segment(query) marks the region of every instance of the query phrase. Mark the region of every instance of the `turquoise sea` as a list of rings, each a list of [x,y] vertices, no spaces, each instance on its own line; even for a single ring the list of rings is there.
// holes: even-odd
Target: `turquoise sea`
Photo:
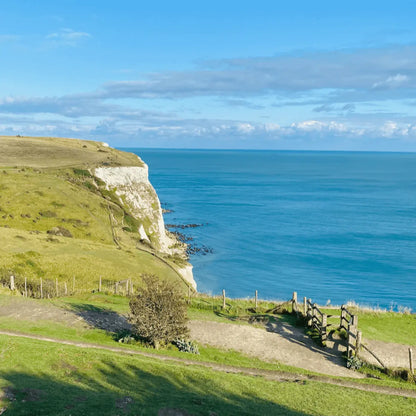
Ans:
[[[288,299],[296,289],[300,297],[307,296],[320,303],[340,304],[352,299],[361,304],[396,309],[401,306],[416,308],[416,155],[408,153],[328,152],[175,150],[126,149],[139,155],[149,166],[150,179],[165,207],[175,211],[165,216],[165,223],[182,224],[206,224],[200,227],[178,230],[192,237],[197,245],[211,247],[214,253],[205,255],[198,254],[191,257],[198,290],[218,295],[223,288],[230,297],[251,297],[257,288],[260,297],[270,299]]]

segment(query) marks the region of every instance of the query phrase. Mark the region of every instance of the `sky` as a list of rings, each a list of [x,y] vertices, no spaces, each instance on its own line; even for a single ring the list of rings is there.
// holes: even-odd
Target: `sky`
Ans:
[[[208,1],[46,0],[2,1],[0,13],[0,135],[72,137],[103,141],[118,147],[328,150],[416,151],[416,1],[275,1],[213,0]]]

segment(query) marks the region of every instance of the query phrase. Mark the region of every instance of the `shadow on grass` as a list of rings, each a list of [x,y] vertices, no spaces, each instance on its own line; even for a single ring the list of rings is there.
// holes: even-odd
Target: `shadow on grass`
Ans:
[[[108,308],[102,307],[84,303],[70,303],[70,310],[83,319],[88,324],[94,328],[116,333],[122,332],[126,330],[130,330],[131,326],[126,317]]]
[[[223,384],[221,375],[203,374],[188,371],[183,372],[178,368],[170,368],[147,365],[150,370],[146,371],[138,364],[116,365],[108,360],[99,364],[98,369],[78,371],[76,367],[64,362],[55,368],[56,374],[29,374],[17,371],[0,372],[3,388],[0,392],[6,400],[6,414],[31,415],[162,415],[166,416],[205,415],[269,415],[306,416],[306,414],[258,397],[251,390],[249,386],[243,387],[241,381],[237,387],[241,389],[239,394],[230,391],[230,384]],[[93,370],[94,376],[90,375]]]

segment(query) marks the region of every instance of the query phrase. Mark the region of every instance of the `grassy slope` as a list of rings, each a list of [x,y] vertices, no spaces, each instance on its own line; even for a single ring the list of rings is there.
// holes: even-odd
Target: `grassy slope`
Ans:
[[[65,340],[78,341],[137,350],[178,357],[184,354],[172,349],[155,351],[154,349],[138,344],[120,344],[115,342],[118,338],[114,333],[79,325],[73,325],[57,320],[48,320],[13,318],[6,315],[0,317],[0,330],[18,330],[19,332]],[[12,302],[15,310],[20,303],[23,309],[26,304],[30,304],[32,308],[53,306],[65,310],[71,311],[82,316],[84,311],[106,312],[111,311],[124,314],[129,312],[128,301],[126,297],[95,293],[48,300],[27,299],[20,297],[11,297],[10,295],[0,294],[0,307],[7,311]],[[308,371],[276,362],[272,363],[263,361],[259,359],[247,356],[236,351],[200,346],[200,355],[185,355],[190,359],[197,361],[212,362],[246,368],[254,368],[277,371],[285,371],[298,374],[314,374]],[[247,325],[247,322],[236,320],[235,315],[223,314],[218,314],[208,310],[203,310],[190,306],[189,315],[194,319],[203,319],[223,322]],[[364,383],[390,386],[396,388],[415,389],[416,385],[407,383],[400,379],[393,379],[383,374],[376,373],[380,380],[371,379],[365,379],[358,381]],[[296,318],[291,315],[277,315],[272,319],[283,320],[291,324],[296,324]],[[267,306],[268,303],[259,307]]]
[[[117,337],[114,333],[95,328],[78,325],[73,325],[57,320],[47,320],[14,318],[3,314],[0,318],[0,330],[17,330],[22,333],[51,337],[57,339],[94,343],[102,345],[124,347],[128,349],[136,349],[142,351],[148,351],[163,355],[184,356],[176,350],[162,350],[157,351],[152,348],[141,345],[115,343]],[[19,303],[23,307],[28,304],[34,309],[39,306],[46,306],[50,305],[82,315],[84,311],[106,312],[111,311],[118,313],[127,314],[129,310],[127,297],[94,293],[49,300],[29,299],[0,294],[0,307],[10,305],[12,301],[15,309]],[[251,368],[257,368],[273,370],[281,370],[300,373],[307,373],[307,371],[278,363],[267,363],[256,358],[252,358],[234,351],[225,351],[209,347],[200,347],[201,354],[188,356],[197,361],[206,361]],[[230,322],[225,318],[218,318],[225,322]],[[215,319],[213,316],[205,318]]]
[[[100,143],[75,140],[32,138],[0,138],[0,237],[3,243],[0,249],[0,268],[31,278],[41,277],[71,283],[72,277],[76,277],[78,287],[95,288],[100,276],[107,282],[131,278],[138,284],[140,273],[154,273],[164,278],[182,282],[173,268],[145,250],[149,248],[141,245],[137,233],[123,231],[128,214],[107,195],[107,199],[94,187],[93,178],[85,178],[75,169],[84,169],[100,165],[111,166],[139,166],[143,163],[135,155],[104,147]],[[46,232],[57,225],[70,231],[74,238],[49,236]],[[118,245],[114,243],[113,232],[117,235]],[[109,210],[115,222],[110,222]]]
[[[303,383],[283,382],[278,383],[246,376],[219,373],[206,369],[161,362],[147,358],[124,356],[97,350],[84,350],[70,346],[47,345],[40,341],[8,338],[0,335],[0,388],[4,389],[16,399],[11,402],[2,397],[2,406],[8,407],[8,413],[16,415],[63,415],[78,414],[87,415],[98,414],[102,415],[129,414],[154,415],[163,407],[183,409],[194,415],[224,414],[231,415],[251,415],[255,414],[272,415],[412,415],[416,406],[416,400],[359,391],[308,381]]]
[[[380,313],[372,312],[358,312],[359,321],[358,325],[366,338],[389,342],[411,345],[416,345],[416,314],[405,314],[390,312],[384,312]]]
[[[84,167],[92,167],[104,164],[108,166],[142,166],[141,161],[134,154],[123,152],[103,146],[101,142],[96,142],[73,139],[49,138],[35,137],[16,137],[0,136],[0,166],[13,167],[17,166],[41,168]]]
[[[358,328],[362,331],[364,339],[369,339],[408,345],[416,345],[416,314],[411,314],[383,311],[373,311],[366,309],[362,309],[355,307],[349,307],[348,310],[353,314],[358,315]],[[321,308],[322,312],[339,315],[339,310]],[[339,325],[339,318],[330,318],[328,322]]]

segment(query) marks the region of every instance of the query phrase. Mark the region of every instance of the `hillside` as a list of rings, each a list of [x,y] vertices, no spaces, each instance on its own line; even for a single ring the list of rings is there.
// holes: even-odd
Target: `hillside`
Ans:
[[[147,165],[135,155],[110,148],[104,143],[70,139],[11,137],[0,137],[0,237],[3,243],[0,248],[0,274],[4,280],[11,274],[15,274],[17,279],[25,276],[34,284],[41,278],[52,281],[56,280],[70,288],[75,282],[76,288],[90,290],[97,287],[100,276],[104,287],[112,288],[115,282],[131,278],[134,285],[140,284],[141,273],[155,273],[161,278],[176,280],[186,289],[189,284],[194,284],[183,246],[165,231],[159,200],[147,177]]]

